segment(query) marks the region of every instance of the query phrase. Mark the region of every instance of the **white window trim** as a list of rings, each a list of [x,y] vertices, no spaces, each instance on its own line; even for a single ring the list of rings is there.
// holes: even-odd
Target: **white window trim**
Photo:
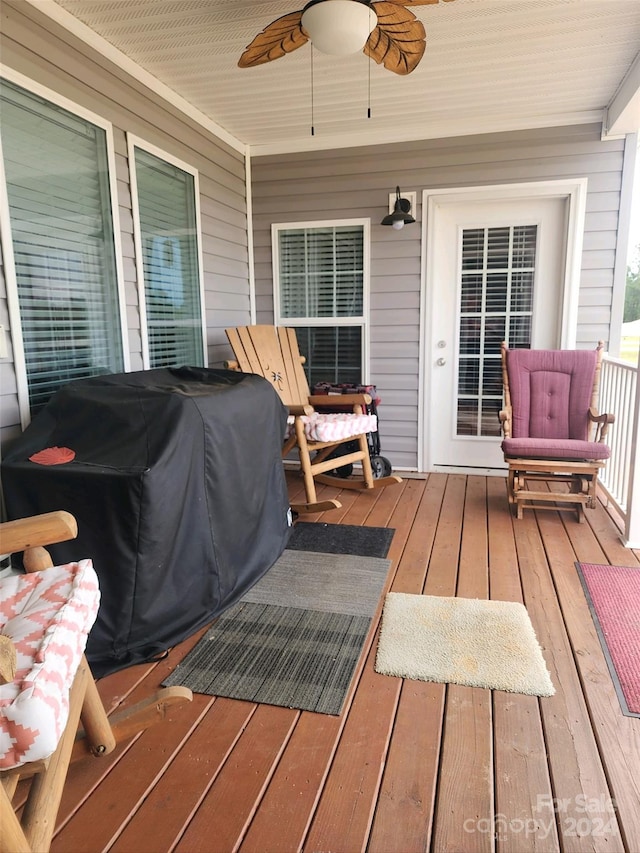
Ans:
[[[203,366],[208,367],[207,328],[204,283],[199,178],[199,173],[194,167],[154,145],[127,131],[127,144],[129,167],[133,222],[133,230],[138,301],[141,329],[143,368],[148,370],[150,366],[146,302],[139,208],[135,151],[136,147],[180,169],[193,177],[194,183],[196,230],[196,241],[198,261],[198,279],[201,319],[201,327],[203,350]]]
[[[370,366],[370,258],[371,250],[370,236],[371,224],[369,218],[348,219],[273,223],[271,227],[274,314],[275,326],[299,327],[315,327],[360,326],[362,330],[362,384],[369,384]],[[363,315],[353,317],[293,318],[282,318],[280,314],[280,267],[278,234],[280,230],[297,229],[310,229],[360,225],[363,229]]]
[[[474,200],[500,201],[525,197],[563,198],[568,200],[567,233],[567,249],[564,267],[564,285],[561,322],[560,347],[568,349],[576,346],[578,307],[588,178],[578,178],[480,186],[456,187],[422,191],[421,262],[420,333],[418,427],[418,471],[431,471],[431,460],[425,450],[425,432],[428,421],[427,407],[431,398],[431,382],[426,367],[428,362],[427,353],[431,352],[435,343],[431,326],[426,320],[432,316],[434,301],[437,297],[437,272],[434,267],[433,254],[429,250],[434,240],[434,222],[439,199],[445,197],[447,202],[462,202],[470,198]]]
[[[109,201],[111,206],[114,241],[116,284],[124,372],[128,372],[130,368],[126,303],[124,287],[123,259],[117,188],[115,153],[112,123],[52,90],[0,63],[0,76],[34,94],[105,130],[108,171]],[[18,402],[22,429],[26,429],[31,420],[26,363],[18,296],[18,290],[4,162],[4,158],[0,156],[0,228],[5,265],[4,270]]]

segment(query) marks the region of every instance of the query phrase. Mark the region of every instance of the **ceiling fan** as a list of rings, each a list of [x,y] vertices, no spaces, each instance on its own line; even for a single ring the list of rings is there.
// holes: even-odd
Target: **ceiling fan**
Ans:
[[[439,0],[310,0],[302,10],[285,15],[275,20],[253,39],[241,56],[238,65],[242,68],[252,67],[272,61],[292,52],[309,41],[321,52],[336,55],[346,55],[362,50],[369,57],[396,74],[407,75],[417,67],[425,51],[425,28],[408,7],[427,5],[439,2]]]

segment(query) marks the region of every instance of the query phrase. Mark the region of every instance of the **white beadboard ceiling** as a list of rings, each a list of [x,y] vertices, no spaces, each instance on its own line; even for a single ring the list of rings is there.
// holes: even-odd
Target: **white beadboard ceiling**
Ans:
[[[133,62],[255,154],[277,153],[602,121],[617,133],[632,132],[640,126],[640,0],[457,0],[412,8],[428,32],[426,53],[417,70],[405,77],[394,75],[361,54],[340,58],[314,52],[313,121],[316,133],[311,136],[311,49],[309,44],[282,58],[257,68],[241,69],[236,66],[240,54],[253,37],[274,19],[303,7],[298,0],[55,0],[55,18],[103,49],[128,67]],[[54,6],[53,0],[30,0],[40,11]],[[369,87],[372,116],[367,118]]]

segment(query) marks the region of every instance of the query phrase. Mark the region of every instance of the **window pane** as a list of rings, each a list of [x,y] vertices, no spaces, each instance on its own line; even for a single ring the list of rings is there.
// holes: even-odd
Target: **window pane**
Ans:
[[[530,348],[531,344],[531,316],[512,316],[510,322],[509,340],[508,340],[510,348]]]
[[[501,344],[505,339],[505,316],[487,316],[485,319],[484,350],[484,355],[499,355]]]
[[[344,225],[314,226],[276,229],[278,269],[273,271],[279,282],[279,305],[276,314],[278,324],[286,324],[289,319],[303,320],[304,326],[295,324],[300,350],[306,359],[305,368],[310,387],[320,382],[336,384],[363,382],[362,354],[365,330],[364,303],[365,227],[361,222]],[[345,325],[322,325],[333,319]]]
[[[363,310],[363,262],[364,240],[363,227],[358,225],[313,228],[281,229],[278,233],[280,297],[280,314],[281,318],[361,317]]]
[[[488,312],[502,312],[506,311],[507,290],[508,280],[508,274],[506,273],[496,273],[488,274],[486,280],[486,289],[485,310]]]
[[[459,364],[458,389],[461,395],[468,394],[477,394],[478,391],[480,363],[478,358],[473,359],[461,357]]]
[[[478,410],[478,400],[459,399],[457,410],[457,435],[461,436],[468,435],[477,435]]]
[[[460,345],[459,350],[461,354],[469,355],[470,354],[480,354],[480,348],[481,322],[481,317],[467,318],[462,317],[460,321]]]
[[[512,266],[515,268],[534,268],[536,255],[537,243],[537,226],[532,225],[528,226],[516,226],[513,230],[513,243]]]
[[[480,435],[485,436],[500,436],[501,432],[499,417],[499,412],[501,408],[502,399],[489,399],[483,398],[481,402],[482,408],[480,423]]]
[[[502,398],[502,366],[500,356],[494,359],[485,358],[483,366],[482,391],[483,395],[494,395]]]
[[[3,149],[31,412],[35,414],[58,388],[72,380],[123,370],[123,364],[116,280],[116,269],[105,131],[51,103],[3,80],[1,97]]]
[[[196,212],[195,183],[192,175],[136,147],[135,154],[139,216],[143,261],[150,367],[193,365],[202,366],[204,361]]]
[[[511,289],[511,311],[518,312],[532,312],[533,289],[534,271],[516,272],[512,272]]]
[[[362,370],[362,327],[317,327],[295,328],[301,354],[305,356],[305,368],[310,388],[320,382],[328,382],[333,384],[352,383],[357,384],[361,382]]]
[[[475,270],[482,270],[484,267],[484,240],[485,234],[484,229],[465,229],[463,233],[462,248],[462,271]]]
[[[488,228],[487,251],[487,268],[490,269],[502,268],[506,269],[509,263],[510,233],[510,228]]]
[[[461,313],[479,313],[482,309],[483,283],[483,279],[482,275],[470,274],[463,274],[462,278],[461,309]]]

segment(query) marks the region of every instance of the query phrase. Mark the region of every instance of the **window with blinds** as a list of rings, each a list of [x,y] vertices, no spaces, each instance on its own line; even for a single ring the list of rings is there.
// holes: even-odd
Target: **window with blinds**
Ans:
[[[365,301],[366,260],[369,255],[366,228],[363,222],[332,225],[274,226],[274,281],[276,285],[276,323],[295,327],[300,349],[306,360],[305,366],[310,386],[322,381],[334,383],[358,383],[363,381],[363,355],[366,330]]]
[[[151,368],[187,365],[204,366],[203,314],[198,240],[196,178],[194,174],[134,145],[136,185],[135,223],[142,257],[148,364]]]
[[[109,185],[106,130],[6,80],[1,80],[2,144],[29,397],[31,411],[34,415],[58,388],[72,380],[103,373],[119,372],[124,369],[117,287],[115,249]]]
[[[537,225],[464,229],[462,235],[462,253],[460,279],[457,409],[457,435],[496,436],[500,434],[498,415],[502,403],[501,342],[505,340],[510,348],[529,348],[531,344],[531,331],[533,311],[533,297],[537,243]]]

